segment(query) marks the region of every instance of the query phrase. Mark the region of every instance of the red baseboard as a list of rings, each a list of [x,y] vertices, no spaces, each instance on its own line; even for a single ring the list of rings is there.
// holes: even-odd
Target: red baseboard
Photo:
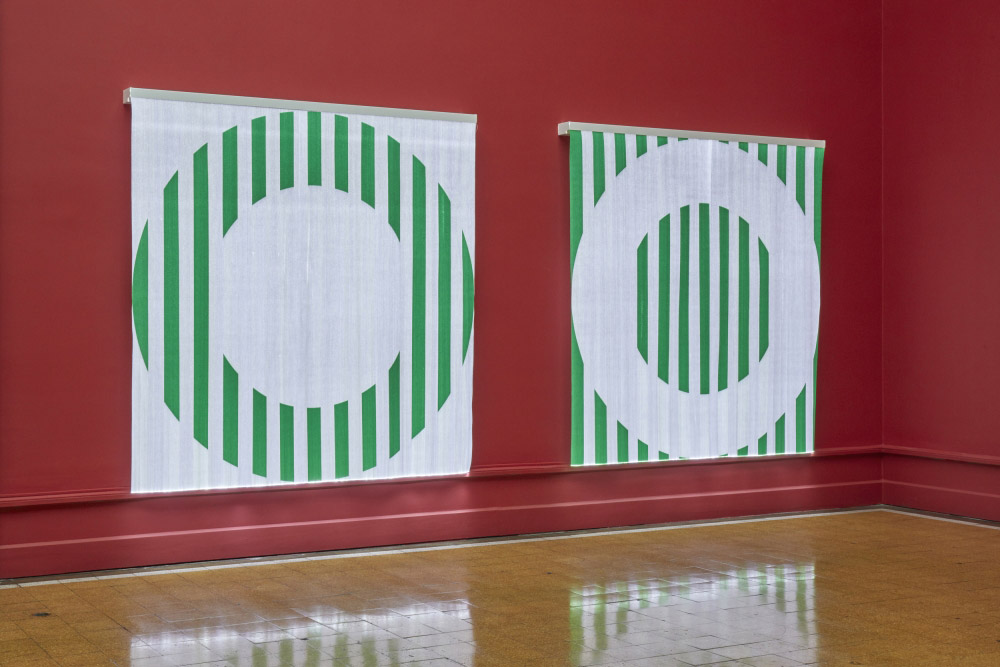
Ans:
[[[332,486],[168,495],[130,496],[118,488],[6,498],[0,513],[0,577],[17,577],[114,568],[495,536],[885,504],[1000,521],[1000,459],[907,447],[846,447],[814,455],[728,462],[683,462],[676,464],[575,469],[570,471],[554,466],[483,471],[469,477],[411,480],[405,483]]]
[[[459,539],[479,537],[664,522],[868,505],[880,502],[881,482],[877,479],[843,483],[665,495],[531,505],[519,505],[281,523],[156,532],[5,545],[0,550],[3,577],[11,577],[182,562]]]
[[[16,577],[125,567],[494,536],[861,506],[881,503],[881,455],[864,451],[836,456],[767,458],[736,463],[598,469],[419,480],[404,484],[321,487],[261,492],[111,498],[83,496],[75,503],[64,496],[0,510],[3,532],[0,548],[0,577]]]
[[[978,456],[975,462],[953,457],[945,458],[940,455],[908,452],[904,455],[894,451],[883,456],[883,475],[884,503],[892,505],[975,518],[1000,521],[1000,460],[989,462]]]

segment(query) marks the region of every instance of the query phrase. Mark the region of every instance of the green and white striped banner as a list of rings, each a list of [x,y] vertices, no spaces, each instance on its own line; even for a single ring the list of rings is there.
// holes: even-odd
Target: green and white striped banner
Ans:
[[[241,106],[138,98],[132,101],[133,360],[132,491],[146,492],[467,473],[471,460],[475,156],[475,123]]]
[[[815,382],[820,296],[820,221],[823,148],[611,133],[570,130],[572,325],[572,390],[571,463],[578,465],[812,452],[814,440]]]

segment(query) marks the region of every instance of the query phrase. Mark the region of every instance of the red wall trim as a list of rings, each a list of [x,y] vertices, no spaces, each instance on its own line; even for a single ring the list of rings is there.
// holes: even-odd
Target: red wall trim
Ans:
[[[118,500],[128,497],[129,491],[127,487],[104,489],[86,489],[68,492],[54,493],[22,494],[0,495],[0,509],[37,506],[41,505],[64,504],[95,502],[110,500]]]
[[[332,518],[308,521],[217,527],[39,541],[0,546],[0,578],[169,563],[400,544],[514,534],[640,524],[869,505],[881,502],[881,480],[875,478],[846,482],[612,498],[429,511],[361,517]],[[38,508],[30,513],[46,512],[46,508]]]
[[[1000,466],[994,463],[984,464],[980,461],[973,462],[924,456],[887,454],[883,458],[884,503],[918,509],[991,520],[1000,520]]]
[[[886,445],[881,450],[886,454],[944,461],[950,461],[995,466],[1000,466],[1000,456],[978,455],[943,450],[896,446]]]

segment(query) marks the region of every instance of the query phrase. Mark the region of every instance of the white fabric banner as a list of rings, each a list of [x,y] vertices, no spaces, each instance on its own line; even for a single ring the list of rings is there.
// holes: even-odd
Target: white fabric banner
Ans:
[[[262,108],[136,98],[132,102],[132,237],[133,279],[132,492],[150,492],[466,473],[470,467],[472,434],[473,280],[475,249],[475,123]]]
[[[572,461],[574,465],[813,452],[815,380],[820,299],[819,267],[822,148],[670,138],[571,130]]]

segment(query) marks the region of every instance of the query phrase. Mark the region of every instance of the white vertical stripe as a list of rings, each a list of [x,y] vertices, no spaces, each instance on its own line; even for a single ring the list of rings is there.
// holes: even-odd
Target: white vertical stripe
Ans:
[[[593,140],[591,132],[581,132],[581,211],[582,231],[583,235],[587,234],[591,224],[593,205]],[[594,393],[592,377],[594,370],[584,358],[583,365],[584,373],[583,394],[581,398],[583,417],[583,432],[584,464],[591,465],[596,462],[595,458]],[[578,323],[577,328],[579,333],[580,328]]]
[[[809,227],[814,229],[815,201],[815,165],[816,149],[812,147],[806,147],[806,172],[805,191],[806,213],[806,223]],[[807,383],[806,400],[807,422],[806,435],[806,452],[814,451],[815,445],[815,414],[814,405],[816,388],[815,383],[815,377],[812,373]],[[816,261],[820,261],[817,255]]]

